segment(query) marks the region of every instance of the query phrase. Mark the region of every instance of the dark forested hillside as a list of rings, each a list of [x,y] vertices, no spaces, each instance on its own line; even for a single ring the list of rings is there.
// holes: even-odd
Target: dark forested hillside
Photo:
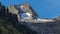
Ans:
[[[15,26],[14,28],[14,24],[12,23],[14,23],[11,19],[9,15],[11,14],[8,13],[8,9],[3,5],[2,6],[0,2],[0,34],[22,34],[21,30],[20,32]],[[16,24],[17,24],[17,23],[16,22]]]

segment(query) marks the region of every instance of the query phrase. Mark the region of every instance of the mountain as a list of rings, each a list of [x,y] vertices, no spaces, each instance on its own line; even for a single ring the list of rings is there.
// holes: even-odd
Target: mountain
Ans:
[[[0,34],[60,34],[60,17],[58,17],[51,19],[45,19],[44,17],[42,20],[32,8],[29,4],[25,3],[18,5],[11,5],[7,7],[6,8],[3,4],[2,6],[0,2]]]

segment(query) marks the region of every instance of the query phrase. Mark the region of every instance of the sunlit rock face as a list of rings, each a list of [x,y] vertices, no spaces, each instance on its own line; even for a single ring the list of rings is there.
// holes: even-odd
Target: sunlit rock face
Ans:
[[[9,12],[13,14],[18,14],[18,10],[16,9],[14,5],[10,5],[8,8]],[[17,6],[16,5],[16,7],[17,7]]]
[[[29,4],[25,3],[24,3],[20,5],[19,6],[19,7],[22,11],[22,13],[28,13],[25,15],[27,15],[31,18],[35,18],[35,20],[38,16],[36,13]]]
[[[27,12],[32,13],[31,8],[30,10],[29,5],[24,3],[24,4],[19,5],[19,7],[24,11],[22,12]]]

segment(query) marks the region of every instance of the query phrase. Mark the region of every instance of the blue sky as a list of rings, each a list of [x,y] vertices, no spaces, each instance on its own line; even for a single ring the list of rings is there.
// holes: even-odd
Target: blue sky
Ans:
[[[44,18],[52,18],[58,16],[60,16],[60,0],[0,0],[0,1],[3,5],[8,6],[12,4],[16,4],[17,5],[22,3],[26,3],[25,2],[30,4],[35,11],[36,11],[39,16],[39,17]]]

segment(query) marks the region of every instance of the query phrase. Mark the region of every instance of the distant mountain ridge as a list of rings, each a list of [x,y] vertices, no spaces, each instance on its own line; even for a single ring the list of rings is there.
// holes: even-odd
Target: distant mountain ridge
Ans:
[[[0,28],[1,28],[0,31],[1,34],[20,34],[22,32],[22,34],[60,34],[60,29],[59,29],[60,27],[59,26],[60,26],[60,17],[54,18],[54,19],[41,19],[41,18],[39,18],[39,17],[29,4],[26,4],[26,3],[20,5],[11,5],[11,6],[9,6],[6,8],[4,5],[3,6],[0,4],[0,19],[3,19],[4,20],[4,22],[3,21],[1,22],[1,20],[0,20],[1,27]],[[3,27],[4,27],[4,29],[2,29],[2,25],[4,25]],[[8,27],[10,27],[10,29]],[[1,31],[4,30],[4,31]],[[5,27],[5,26],[7,26]],[[10,31],[10,30],[12,30]],[[2,22],[3,22],[3,23]],[[5,24],[5,25],[4,24]],[[2,29],[2,30],[1,29]],[[14,29],[14,30],[13,30]],[[5,32],[6,31],[6,32]]]

